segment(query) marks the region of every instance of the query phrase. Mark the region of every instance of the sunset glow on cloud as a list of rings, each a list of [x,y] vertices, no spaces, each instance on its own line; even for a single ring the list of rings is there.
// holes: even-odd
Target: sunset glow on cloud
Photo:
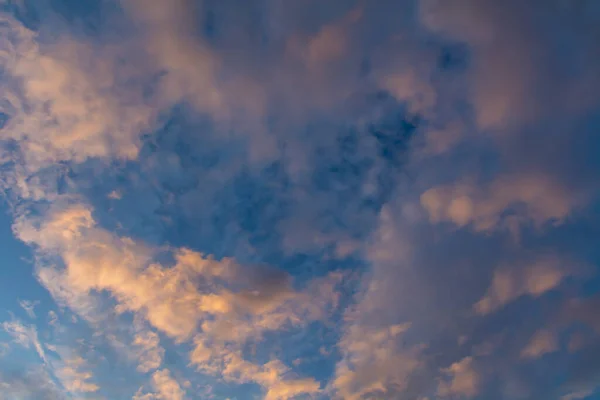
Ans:
[[[389,400],[587,400],[600,399],[600,157],[600,3],[592,0],[257,0],[0,0],[0,185],[3,194],[0,221],[0,400],[221,400]]]

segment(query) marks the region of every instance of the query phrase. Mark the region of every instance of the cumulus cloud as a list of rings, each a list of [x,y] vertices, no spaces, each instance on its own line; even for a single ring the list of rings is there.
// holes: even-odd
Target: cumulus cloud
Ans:
[[[163,369],[155,372],[152,376],[152,383],[157,393],[159,399],[167,399],[180,400],[184,399],[185,394],[184,390],[180,387],[179,383],[173,378],[168,370]]]
[[[438,387],[438,395],[443,397],[460,396],[468,398],[475,396],[478,392],[479,378],[477,373],[473,367],[473,360],[471,357],[467,357],[453,364],[443,371],[449,378],[449,380],[441,382]]]
[[[157,334],[150,330],[142,328],[137,329],[134,337],[133,344],[135,349],[136,357],[139,361],[138,370],[142,372],[147,372],[159,368],[162,363],[164,355],[164,350],[160,345],[160,340]]]
[[[531,265],[527,265],[521,268],[499,268],[495,271],[490,287],[485,296],[474,305],[475,311],[480,314],[487,314],[494,311],[508,303],[523,295],[528,295],[536,297],[541,295],[548,291],[553,289],[559,285],[565,276],[565,269],[560,265],[560,261],[550,257],[542,257],[541,259],[534,261]]]
[[[319,385],[313,380],[289,380],[279,377],[286,371],[278,360],[261,366],[246,361],[240,355],[241,347],[250,339],[260,338],[263,332],[275,330],[324,318],[328,308],[335,306],[337,285],[343,275],[335,274],[313,282],[303,291],[298,292],[291,287],[287,273],[250,266],[243,267],[229,259],[217,260],[187,249],[179,249],[174,252],[175,264],[168,268],[153,261],[153,250],[128,238],[117,237],[97,226],[90,209],[82,205],[75,205],[69,208],[57,211],[39,224],[30,221],[17,224],[15,229],[23,240],[38,246],[40,251],[59,255],[66,265],[64,271],[48,267],[62,286],[68,288],[65,300],[68,304],[76,302],[79,297],[93,292],[108,292],[117,301],[116,312],[132,312],[145,318],[149,324],[179,342],[185,341],[196,335],[196,346],[191,355],[191,360],[202,371],[221,374],[228,378],[242,382],[256,382],[266,387],[268,397],[274,399],[287,399],[297,394],[318,391]],[[148,371],[160,367],[162,354],[156,334],[146,330],[136,334],[133,344],[138,354],[140,371]],[[46,269],[41,269],[42,283],[49,283],[43,279]]]
[[[141,131],[150,123],[151,111],[145,104],[140,92],[129,90],[130,86],[124,83],[129,78],[122,72],[126,70],[117,64],[119,49],[95,48],[88,43],[81,43],[70,38],[65,38],[55,43],[41,44],[35,33],[9,17],[2,16],[3,39],[2,64],[6,74],[14,79],[6,88],[2,104],[2,111],[8,119],[2,130],[2,140],[15,140],[18,145],[22,159],[19,166],[20,175],[14,178],[13,190],[20,186],[21,196],[38,198],[47,194],[42,188],[29,188],[23,187],[36,171],[66,161],[82,162],[91,157],[105,157],[121,159],[135,158],[139,149]]]
[[[278,360],[271,361],[261,366],[245,361],[237,354],[230,354],[226,356],[227,360],[223,375],[228,379],[240,382],[256,382],[266,389],[265,400],[285,400],[290,399],[302,394],[314,394],[320,392],[320,385],[314,378],[292,379],[282,377],[289,369]]]
[[[148,52],[155,60],[158,67],[164,69],[167,74],[161,88],[166,98],[172,102],[176,102],[183,98],[187,98],[203,111],[216,114],[224,110],[223,97],[216,78],[219,61],[207,45],[193,38],[194,23],[193,14],[195,10],[193,3],[185,0],[178,0],[170,3],[155,3],[150,6],[142,1],[126,1],[122,2],[124,8],[128,11],[135,22],[145,33],[143,42]]]
[[[331,384],[337,398],[350,399],[360,399],[370,396],[392,396],[389,392],[392,388],[397,391],[401,392],[406,388],[410,376],[421,364],[419,347],[403,349],[398,346],[401,335],[409,328],[409,324],[395,325],[378,329],[357,325],[350,326],[338,345],[343,355],[343,359],[336,365],[336,375]]]
[[[585,22],[577,26],[567,15],[585,19],[595,19],[593,15],[582,16],[589,4],[583,5],[579,9],[565,5],[559,1],[552,1],[541,11],[539,2],[520,4],[511,1],[503,3],[467,0],[450,3],[434,0],[424,0],[419,3],[423,22],[432,30],[450,35],[471,45],[474,55],[474,65],[471,75],[472,95],[478,124],[484,129],[531,122],[537,118],[550,116],[551,110],[557,107],[567,112],[578,112],[590,106],[594,96],[584,84],[598,85],[598,81],[590,75],[599,61],[588,52],[591,38],[596,28]],[[558,63],[563,44],[558,37],[563,34],[573,34],[576,42],[573,58],[583,57],[592,62],[573,75],[565,63]],[[566,97],[556,95],[566,89]],[[562,84],[556,82],[560,78],[565,79]],[[561,30],[553,30],[557,23]]]
[[[85,361],[80,357],[74,357],[72,358],[63,359],[64,365],[56,370],[56,374],[67,391],[71,393],[91,393],[98,391],[99,387],[97,384],[90,382],[93,377],[92,373],[85,370]]]
[[[521,352],[522,357],[527,358],[537,358],[547,353],[553,352],[558,349],[557,339],[553,333],[547,330],[541,330],[536,332],[527,345]]]
[[[553,187],[553,183],[542,177],[514,176],[516,177],[500,177],[490,184],[488,188],[468,183],[449,186],[436,187],[428,190],[421,195],[421,203],[428,213],[432,222],[449,221],[460,227],[470,224],[477,230],[485,231],[501,227],[510,227],[512,221],[519,223],[532,221],[538,225],[551,221],[559,224],[570,214],[577,204],[577,200],[567,193],[561,187]]]
[[[185,399],[186,394],[184,390],[168,369],[162,369],[154,372],[151,376],[150,385],[153,389],[153,392],[144,392],[143,388],[141,388],[134,394],[133,399],[136,400],[166,400],[170,399],[177,400],[181,400]]]

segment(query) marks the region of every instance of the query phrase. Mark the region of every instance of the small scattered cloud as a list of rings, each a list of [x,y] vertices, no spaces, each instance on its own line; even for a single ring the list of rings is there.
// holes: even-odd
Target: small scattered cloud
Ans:
[[[407,387],[408,379],[414,371],[423,366],[420,357],[420,347],[404,348],[400,347],[400,338],[411,325],[408,324],[385,327],[377,330],[359,325],[351,325],[338,344],[339,349],[343,356],[342,360],[337,364],[335,377],[331,384],[336,398],[351,399],[361,399],[367,396],[391,396],[387,391],[391,388],[401,391]]]
[[[36,317],[36,313],[35,315],[34,308],[40,303],[37,301],[32,301],[24,300],[19,302],[19,305],[24,309],[27,314],[31,319],[35,319]]]
[[[491,284],[484,297],[479,300],[474,306],[474,310],[479,314],[483,315],[488,314],[496,310],[521,296],[526,295],[537,297],[557,287],[567,275],[566,268],[562,265],[563,261],[551,256],[546,256],[536,260],[532,264],[516,267],[500,267],[494,273]]]
[[[161,366],[164,355],[164,350],[160,345],[160,341],[158,335],[154,332],[148,329],[141,328],[136,330],[133,343],[137,357],[139,361],[138,370],[142,372],[147,372],[158,369]]]
[[[540,330],[533,335],[526,347],[522,350],[521,355],[524,358],[533,359],[541,357],[545,354],[553,352],[558,349],[558,341],[554,333],[547,330]]]
[[[55,372],[62,384],[68,392],[76,394],[79,393],[93,393],[99,391],[99,386],[96,384],[90,381],[93,377],[92,373],[85,370],[85,361],[80,357],[73,357],[73,358],[62,359],[63,366],[57,369]]]
[[[460,184],[453,186],[437,187],[428,190],[421,195],[421,203],[429,215],[430,220],[435,223],[445,221],[451,222],[460,227],[470,224],[478,231],[487,231],[503,227],[509,227],[508,222],[515,220],[520,223],[532,221],[539,225],[549,221],[559,223],[564,220],[577,205],[577,199],[572,197],[561,188],[555,186],[542,177],[529,177],[521,175],[517,177],[500,177],[490,184],[488,188],[483,188],[470,184]],[[504,217],[507,213],[512,214],[512,219]]]
[[[164,369],[163,370],[159,370],[153,373],[152,378],[152,384],[157,392],[159,399],[170,400],[183,400],[185,395],[185,391],[181,387],[179,383],[173,378],[168,370]]]
[[[448,380],[443,381],[439,383],[438,390],[437,392],[439,396],[444,397],[460,396],[468,398],[472,398],[478,394],[480,382],[480,378],[473,365],[473,358],[469,357],[466,357],[443,370],[443,373],[448,376]]]
[[[33,348],[33,349],[44,363],[49,363],[43,346],[38,337],[37,329],[32,325],[25,325],[18,320],[12,319],[14,320],[3,322],[1,325],[4,331],[13,337],[14,342],[26,348]]]

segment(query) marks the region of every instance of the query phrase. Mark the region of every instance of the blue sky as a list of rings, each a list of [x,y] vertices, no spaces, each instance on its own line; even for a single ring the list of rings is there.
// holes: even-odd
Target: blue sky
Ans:
[[[167,0],[0,0],[0,181],[2,196],[0,227],[0,400],[152,400],[237,399],[391,400],[524,399],[590,400],[600,398],[600,283],[599,266],[600,146],[600,8],[596,1],[392,0],[261,0],[255,1]]]

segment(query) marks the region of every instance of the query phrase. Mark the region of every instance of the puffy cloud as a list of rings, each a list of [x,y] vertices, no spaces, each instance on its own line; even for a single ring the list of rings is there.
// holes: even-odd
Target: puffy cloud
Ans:
[[[153,388],[153,392],[144,393],[143,388],[141,388],[133,395],[133,400],[184,400],[186,393],[177,380],[172,375],[168,369],[162,369],[154,372],[151,377],[150,382],[150,386]]]
[[[190,356],[192,362],[205,372],[222,374],[226,377],[243,382],[255,382],[265,387],[269,399],[288,399],[300,393],[310,393],[318,390],[319,386],[313,379],[287,380],[280,376],[285,372],[279,360],[262,366],[248,362],[240,356],[241,347],[249,340],[260,338],[263,332],[282,329],[287,325],[297,325],[324,318],[328,309],[336,306],[337,292],[336,287],[344,276],[336,273],[311,282],[304,291],[295,291],[290,285],[289,276],[285,273],[260,267],[242,266],[229,259],[217,260],[187,249],[174,250],[175,264],[167,268],[153,261],[153,250],[128,238],[120,238],[97,226],[90,209],[79,204],[64,209],[59,209],[40,222],[23,220],[14,227],[22,239],[38,246],[40,251],[59,255],[65,264],[65,270],[58,270],[52,267],[43,267],[40,271],[42,283],[48,283],[43,274],[51,272],[66,290],[62,292],[68,304],[76,303],[80,297],[95,292],[108,291],[117,302],[116,312],[131,312],[144,318],[154,327],[180,342],[187,340],[196,335],[196,346]],[[141,372],[159,367],[162,353],[156,334],[146,330],[137,333],[133,341]]]
[[[159,399],[170,400],[183,400],[185,395],[185,391],[181,387],[177,381],[171,376],[169,370],[164,369],[155,372],[152,376],[152,383],[154,387],[157,392]]]
[[[461,396],[469,398],[475,396],[478,392],[479,381],[480,379],[476,371],[473,366],[473,360],[471,357],[467,357],[453,364],[442,372],[450,377],[450,381],[441,381],[438,387],[438,394],[443,397]]]
[[[124,84],[129,77],[124,73],[127,69],[117,64],[119,48],[94,48],[89,44],[66,38],[55,43],[40,44],[36,33],[7,16],[2,16],[3,41],[1,62],[6,74],[16,80],[17,84],[8,84],[2,99],[2,112],[7,115],[8,119],[2,130],[2,141],[13,139],[18,144],[23,158],[19,163],[22,171],[15,184],[24,185],[18,179],[30,179],[32,174],[44,168],[66,161],[82,162],[91,157],[126,159],[135,158],[139,149],[141,132],[150,122],[151,110],[146,106],[139,90],[131,90],[131,84]],[[20,195],[26,197],[40,197],[32,187],[28,192],[23,186]]]
[[[219,62],[218,58],[207,45],[193,35],[193,14],[196,8],[192,2],[185,0],[178,0],[168,3],[156,3],[149,6],[145,1],[122,1],[124,8],[128,11],[135,22],[144,32],[143,41],[147,51],[154,59],[158,67],[164,69],[168,75],[162,80],[161,93],[170,101],[174,103],[186,98],[202,110],[217,115],[225,110],[221,91],[217,77]]]
[[[519,268],[501,267],[495,270],[491,285],[482,299],[477,302],[474,306],[475,311],[480,314],[487,314],[496,310],[523,295],[529,295],[535,297],[540,296],[546,292],[555,288],[559,285],[567,273],[560,260],[553,257],[543,257],[530,264]]]
[[[242,355],[244,344],[252,340],[259,339],[264,332],[285,329],[287,325],[297,326],[307,324],[313,321],[326,318],[327,311],[335,301],[337,294],[335,288],[341,277],[335,275],[313,282],[304,292],[293,294],[283,301],[278,307],[271,310],[257,309],[257,315],[250,319],[231,316],[228,319],[202,322],[201,331],[194,339],[194,347],[190,355],[190,362],[199,370],[213,375],[222,376],[225,380],[242,383],[254,382],[262,386],[266,391],[265,398],[273,400],[285,400],[293,398],[298,395],[316,393],[320,391],[320,385],[315,379],[294,377],[291,371],[278,359],[274,359],[264,364],[248,361]]]
[[[411,374],[422,365],[419,347],[403,349],[399,346],[400,338],[410,326],[406,324],[373,329],[367,326],[351,325],[341,340],[338,344],[344,358],[336,365],[336,375],[331,384],[337,398],[350,399],[362,399],[369,396],[390,396],[389,392],[392,388],[401,392],[406,389]]]
[[[585,17],[581,14],[589,4],[581,5],[582,9],[565,5],[559,1],[544,2],[544,11],[540,12],[541,1],[524,4],[514,1],[503,2],[464,0],[451,3],[435,0],[421,0],[420,5],[422,20],[430,29],[453,37],[470,45],[473,51],[473,65],[469,75],[471,86],[472,103],[475,109],[477,122],[482,129],[495,129],[518,124],[527,124],[541,117],[551,117],[553,110],[558,109],[569,114],[578,113],[592,106],[597,99],[590,89],[599,83],[592,73],[599,63],[597,55],[591,48],[590,38],[597,32],[597,27],[586,22],[597,17],[592,11]],[[573,40],[571,56],[572,62],[561,62],[565,36]],[[578,64],[580,59],[586,59],[590,64]],[[577,69],[571,69],[577,63]]]
[[[320,386],[318,382],[312,378],[296,379],[285,378],[282,376],[290,370],[277,360],[271,361],[261,366],[248,362],[241,358],[239,354],[231,353],[226,356],[226,366],[222,373],[226,379],[242,382],[257,382],[266,389],[265,400],[285,400],[290,399],[302,394],[314,394],[320,392]]]
[[[585,218],[598,193],[594,111],[598,99],[597,14],[591,1],[572,6],[560,1],[398,1],[360,2],[308,0],[291,4],[267,1],[231,7],[225,2],[180,0],[164,2],[125,1],[97,25],[117,33],[118,41],[101,33],[93,38],[60,32],[50,37],[3,15],[0,59],[8,83],[0,101],[1,180],[16,215],[14,234],[35,249],[36,276],[58,303],[79,315],[120,354],[136,361],[137,370],[151,379],[135,396],[140,399],[185,398],[178,370],[163,368],[176,354],[188,353],[190,367],[220,383],[257,383],[269,400],[326,395],[347,399],[464,397],[505,398],[571,398],[591,396],[597,365],[591,356],[598,329],[594,299],[570,300],[581,287],[569,253],[597,256],[585,250],[595,220]],[[18,342],[35,349],[68,391],[104,395],[80,356],[56,353],[39,341],[36,329],[13,321],[2,326]],[[310,331],[328,343],[315,344],[334,374],[323,390],[324,375],[311,377],[303,362],[296,373],[287,367],[288,357],[274,336],[300,336]],[[564,358],[576,376],[559,388],[546,383],[566,381],[557,367],[548,366],[542,383],[536,367],[542,354],[559,350],[557,335],[576,321],[583,339]],[[328,272],[337,265],[363,268],[357,293],[338,290],[348,275]],[[46,394],[8,389],[10,395],[53,398]],[[530,299],[506,313],[497,311],[524,296]],[[118,332],[108,325],[116,320],[129,325]],[[148,224],[159,231],[151,244]],[[344,319],[331,312],[345,307]],[[264,259],[278,268],[262,267]]]
[[[139,361],[138,370],[142,372],[147,372],[159,368],[162,363],[164,355],[164,350],[160,345],[160,340],[157,333],[142,327],[137,329],[133,341],[133,345],[135,349],[136,357]]]
[[[89,381],[93,376],[91,372],[85,370],[85,361],[80,357],[75,357],[71,358],[63,359],[64,365],[56,370],[55,373],[67,391],[71,393],[92,393],[98,391],[99,386]]]
[[[500,226],[510,226],[510,222],[515,220],[519,223],[533,221],[539,225],[549,221],[560,223],[568,216],[577,204],[577,200],[543,176],[513,176],[500,177],[487,186],[482,187],[470,183],[436,187],[428,190],[421,195],[421,204],[427,211],[432,222],[449,221],[460,227],[470,224],[477,230],[485,231],[494,229]]]
[[[557,338],[553,332],[546,330],[541,330],[536,332],[527,345],[521,352],[521,356],[525,358],[537,358],[543,355],[557,350],[558,348]]]

